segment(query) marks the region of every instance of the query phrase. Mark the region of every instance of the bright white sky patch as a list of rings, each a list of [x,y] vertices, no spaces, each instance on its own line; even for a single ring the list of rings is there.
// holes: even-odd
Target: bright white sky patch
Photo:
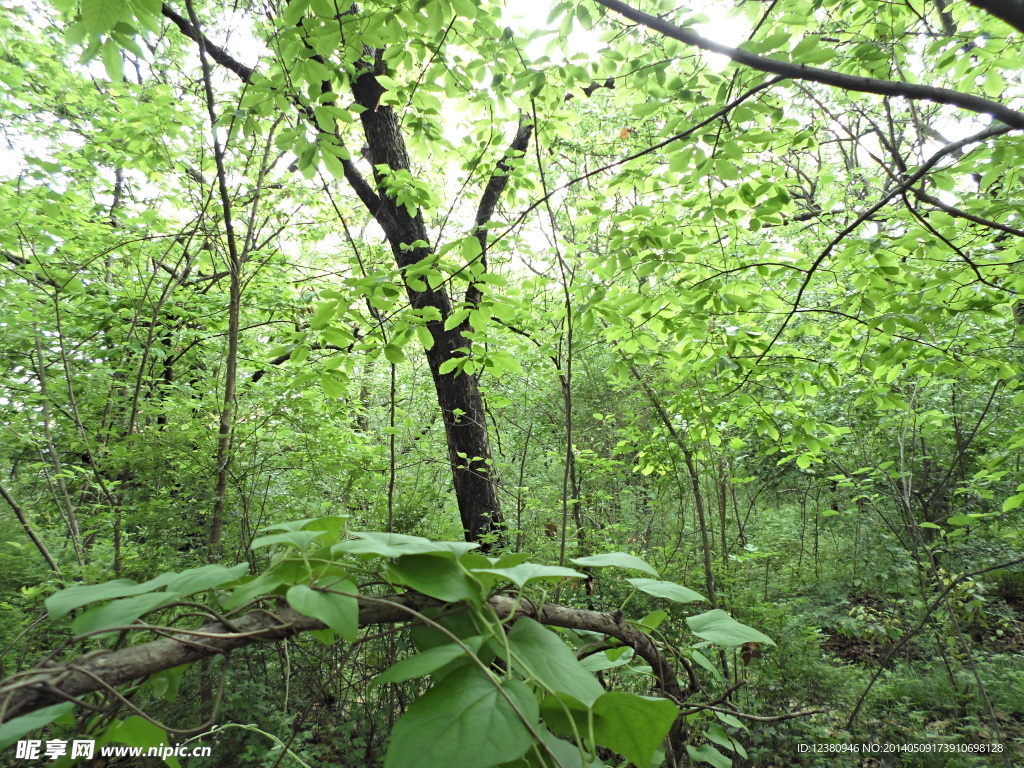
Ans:
[[[713,2],[697,3],[690,8],[707,19],[692,26],[701,35],[717,42],[731,46],[737,46],[746,40],[751,30],[750,23],[733,9],[723,7]],[[525,35],[548,27],[547,19],[557,0],[511,0],[505,4],[503,20],[518,33]],[[546,49],[547,40],[535,40],[526,47],[526,52],[531,59],[545,54],[556,63],[575,54],[596,54],[603,46],[598,28],[590,30],[583,29],[577,20],[567,42],[557,53]],[[729,60],[722,55],[700,52],[710,67],[716,71],[724,69]]]
[[[747,19],[735,13],[733,9],[725,8],[713,3],[707,3],[701,11],[708,21],[693,24],[694,30],[701,35],[715,42],[732,47],[737,47],[747,39],[751,31],[751,26]],[[700,51],[702,56],[712,70],[719,72],[723,71],[730,62],[728,58],[722,55],[704,51]]]

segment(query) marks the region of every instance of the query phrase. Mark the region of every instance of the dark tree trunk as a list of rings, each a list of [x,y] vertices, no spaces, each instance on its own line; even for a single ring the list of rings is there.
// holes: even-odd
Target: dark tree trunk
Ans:
[[[482,397],[474,377],[457,372],[441,373],[443,363],[466,353],[471,343],[461,335],[465,324],[445,331],[444,322],[452,313],[451,300],[444,286],[431,290],[420,291],[406,285],[412,308],[432,307],[438,310],[441,320],[427,323],[434,344],[426,354],[443,417],[456,497],[467,541],[478,541],[487,534],[496,534],[499,540],[505,528],[497,494],[496,479],[490,466],[491,454]],[[373,76],[384,72],[378,53],[374,62],[354,83],[353,92],[357,102],[366,109],[361,116],[370,157],[375,165],[384,164],[394,171],[409,169],[410,161],[397,116],[391,107],[379,104],[383,90]],[[408,248],[409,243],[428,243],[428,234],[421,212],[411,215],[386,194],[381,175],[374,168],[380,206],[373,213],[385,232],[398,267],[412,266],[433,254],[429,247]]]
[[[453,308],[443,285],[436,290],[418,291],[406,285],[412,307],[435,307],[442,318],[427,325],[434,343],[426,353],[443,416],[456,496],[467,541],[477,541],[490,532],[501,540],[505,527],[497,494],[496,479],[490,467],[491,456],[482,398],[475,380],[470,376],[439,372],[443,363],[465,353],[456,350],[469,348],[470,342],[461,335],[468,323],[446,331],[443,327]],[[379,104],[383,89],[373,76],[385,73],[380,51],[367,50],[362,73],[353,84],[353,96],[364,109],[361,119],[372,163],[387,165],[392,171],[409,169],[409,159],[398,118],[390,106]],[[426,227],[419,211],[413,216],[387,196],[381,175],[375,168],[376,193],[350,159],[341,160],[346,179],[385,232],[397,264],[402,267],[414,264],[433,254],[429,247],[403,249],[401,245],[428,241]],[[486,252],[485,228],[507,183],[508,160],[526,149],[533,127],[525,121],[520,124],[505,159],[499,162],[481,197],[474,232]],[[245,66],[203,36],[196,22],[186,20],[164,3],[160,11],[188,37],[201,44],[208,56],[247,83],[252,81],[254,70]],[[312,109],[293,96],[292,100],[304,118],[319,128]],[[472,283],[465,299],[475,307],[482,295],[478,286]],[[322,97],[331,93],[331,82],[322,83]],[[316,53],[310,58],[325,63]],[[480,261],[486,265],[484,252]]]

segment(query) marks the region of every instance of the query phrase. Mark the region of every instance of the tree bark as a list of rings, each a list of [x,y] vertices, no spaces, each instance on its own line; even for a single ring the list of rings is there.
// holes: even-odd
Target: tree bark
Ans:
[[[208,623],[192,630],[168,629],[165,636],[152,641],[115,650],[93,652],[65,664],[45,664],[0,682],[0,724],[53,704],[80,697],[91,692],[125,684],[177,666],[215,657],[249,645],[284,639],[306,632],[326,628],[323,623],[284,606],[273,610],[254,610],[232,620],[230,629],[219,622]],[[548,604],[538,607],[527,601],[496,595],[488,601],[500,619],[529,616],[546,625],[597,632],[616,638],[630,647],[650,665],[658,682],[659,692],[680,704],[695,690],[693,678],[685,691],[680,685],[674,663],[663,654],[649,636],[616,614],[603,613]],[[418,612],[443,605],[440,601],[413,592],[381,598],[360,598],[359,625],[364,626],[414,621]]]
[[[1019,31],[1024,32],[1024,2],[1020,0],[968,0],[968,3],[999,18]]]
[[[405,283],[411,306],[415,309],[431,307],[437,310],[441,319],[426,323],[433,341],[426,354],[444,424],[455,493],[466,540],[481,543],[485,552],[492,542],[482,539],[490,533],[500,539],[505,528],[491,462],[491,452],[482,395],[474,377],[457,371],[442,373],[441,368],[444,363],[468,353],[471,342],[462,335],[465,324],[446,330],[445,321],[452,315],[452,303],[443,285],[435,289],[417,290]],[[411,246],[415,243],[427,244],[429,237],[420,209],[412,215],[387,194],[384,176],[378,168],[383,165],[392,171],[410,170],[410,160],[397,115],[391,107],[379,103],[384,90],[374,77],[385,72],[379,51],[352,85],[357,103],[366,109],[360,116],[374,171],[380,206],[372,212],[384,230],[397,265],[401,268],[411,267],[434,254],[428,245]]]

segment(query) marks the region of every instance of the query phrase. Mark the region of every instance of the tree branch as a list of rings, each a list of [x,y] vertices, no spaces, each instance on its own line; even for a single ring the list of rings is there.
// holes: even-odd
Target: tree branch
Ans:
[[[161,13],[176,25],[184,35],[204,48],[208,56],[217,63],[235,74],[245,83],[251,84],[256,73],[254,69],[244,65],[210,40],[185,19],[175,12],[167,3],[161,5]],[[351,159],[340,159],[347,181],[360,200],[373,216],[377,217],[381,207],[381,201]],[[310,107],[301,103],[293,96],[288,97],[299,110],[305,119],[322,132]],[[336,131],[335,136],[341,144],[341,138]]]
[[[758,93],[783,81],[784,77],[775,77],[756,85],[711,115],[683,131],[646,148],[589,171],[562,184],[551,189],[533,202],[522,211],[508,227],[492,240],[492,244],[503,238],[522,223],[531,212],[548,201],[553,196],[595,176],[624,165],[631,161],[652,153],[677,141],[687,138],[702,128],[723,117],[745,101]]]
[[[229,55],[224,49],[216,45],[191,23],[173,10],[168,4],[163,3],[161,7],[161,13],[175,24],[185,36],[202,46],[208,56],[218,64],[232,71],[245,83],[251,83],[254,71]]]
[[[315,343],[307,346],[309,351],[328,350],[342,352],[347,354],[352,352],[352,348],[357,341],[361,340],[361,336],[357,332],[352,343],[346,348],[328,343],[321,344]],[[268,361],[267,364],[275,366],[282,365],[290,360],[293,353],[300,345],[295,344],[290,347],[289,351]],[[261,368],[253,373],[250,380],[255,383],[262,379],[267,373],[267,368]]]
[[[765,57],[712,41],[694,32],[633,8],[618,0],[596,0],[599,4],[657,32],[686,44],[725,56],[735,62],[759,71],[773,73],[790,79],[816,82],[850,91],[901,97],[913,100],[924,100],[951,105],[976,113],[989,115],[1016,129],[1024,129],[1024,113],[979,96],[938,87],[858,76]],[[974,0],[973,5],[999,7],[1005,12],[1007,6],[1019,6],[1022,2],[1000,3]],[[1006,16],[1015,17],[1011,10]]]
[[[999,18],[1019,31],[1024,32],[1024,2],[1020,0],[967,0],[968,4],[972,5],[986,12]]]
[[[486,269],[487,241],[487,225],[491,220],[497,205],[507,185],[511,168],[510,161],[527,150],[534,126],[532,122],[521,116],[516,133],[504,155],[497,164],[483,192],[477,210],[474,235],[480,244],[481,250],[480,259]],[[615,79],[610,77],[603,82],[593,81],[581,90],[588,98],[601,88],[614,89]],[[478,282],[471,282],[466,292],[465,301],[474,306],[478,306],[483,295]],[[569,102],[574,98],[574,94],[570,92],[565,95],[565,101]]]
[[[936,152],[915,171],[902,179],[900,183],[887,190],[882,197],[836,235],[818,255],[809,267],[792,303],[792,310],[785,315],[776,333],[737,385],[726,394],[730,395],[744,385],[779,340],[789,323],[799,310],[801,301],[816,271],[842,241],[883,208],[893,199],[903,195],[925,176],[946,155],[953,154],[971,144],[980,142],[1006,133],[1011,129],[1005,125],[992,125],[973,135],[946,145]]]
[[[167,636],[148,642],[115,650],[94,652],[67,663],[41,665],[32,670],[12,676],[0,683],[0,723],[56,703],[75,699],[91,692],[125,684],[180,665],[229,653],[233,650],[258,643],[282,640],[305,632],[326,628],[323,623],[284,606],[273,610],[253,610],[232,621],[230,629],[217,621],[189,630],[169,630]],[[546,625],[599,632],[615,637],[630,647],[651,666],[663,694],[680,704],[691,691],[682,691],[674,667],[649,636],[616,615],[547,604],[538,609],[527,600],[517,601],[507,596],[494,596],[488,602],[500,618],[529,616]],[[439,601],[414,592],[383,598],[360,598],[359,625],[364,626],[410,621],[410,612],[445,605]]]
[[[912,187],[908,190],[922,201],[952,216],[970,221],[981,226],[997,230],[1016,237],[1024,237],[1024,230],[1019,229],[1012,226],[978,216],[953,206],[949,205],[918,187]]]
[[[9,505],[26,533],[51,569],[62,583],[64,582],[63,574],[45,545],[31,526],[24,512],[2,484],[0,484],[0,495]]]
[[[517,132],[501,160],[497,164],[481,196],[476,215],[474,235],[480,244],[481,250],[480,259],[486,270],[487,232],[486,228],[507,185],[511,168],[511,161],[526,151],[534,128],[533,123],[524,117],[520,117]],[[467,288],[465,302],[478,307],[482,296],[480,284],[474,281]]]

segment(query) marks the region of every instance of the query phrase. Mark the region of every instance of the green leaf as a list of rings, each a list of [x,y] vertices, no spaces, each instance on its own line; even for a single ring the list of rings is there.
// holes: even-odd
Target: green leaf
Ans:
[[[121,579],[97,585],[70,587],[54,594],[47,598],[45,602],[46,609],[52,619],[57,619],[80,607],[93,602],[130,596],[152,591],[162,586],[151,581],[143,584],[138,584],[131,580]]]
[[[436,542],[420,537],[402,534],[369,532],[352,532],[358,539],[342,542],[332,547],[332,553],[341,552],[388,557],[398,557],[411,554],[446,553],[457,555],[478,548],[480,544],[464,542]]]
[[[212,564],[184,571],[178,574],[171,574],[165,581],[166,590],[180,597],[186,596],[216,588],[239,579],[248,573],[249,565],[246,561],[229,568],[218,564]]]
[[[349,515],[330,515],[329,516],[301,519],[263,526],[259,531],[294,531],[301,530],[338,532],[345,524]]]
[[[355,597],[316,590],[303,583],[289,588],[286,598],[291,607],[304,615],[318,619],[344,639],[351,642],[358,637],[358,603]],[[332,585],[332,589],[353,594],[358,592],[357,588],[351,581],[343,581]]]
[[[1007,498],[1002,505],[1002,511],[1005,512],[1024,506],[1024,493],[1019,493]]]
[[[595,721],[594,732],[596,741],[619,753],[638,766],[648,766],[679,714],[679,708],[667,699],[640,696],[623,692],[614,691],[604,693],[593,706]]]
[[[625,666],[635,659],[635,654],[631,648],[624,649],[618,648],[608,650],[590,655],[580,660],[580,664],[589,672],[595,672]],[[615,658],[613,658],[608,654],[614,654]]]
[[[114,82],[120,82],[123,78],[123,63],[121,49],[114,41],[108,38],[103,44],[101,50],[101,59],[107,76]],[[65,287],[65,291],[69,289],[70,285]]]
[[[434,554],[421,555],[405,555],[392,564],[389,571],[408,587],[425,595],[449,602],[468,600],[479,603],[482,598],[481,584],[468,574],[454,559]]]
[[[336,179],[345,179],[345,169],[342,160],[337,156],[326,149],[319,154],[322,160],[329,173]]]
[[[542,701],[540,709],[545,724],[556,733],[565,736],[588,735],[591,708],[567,694],[559,693],[545,697]]]
[[[184,664],[151,675],[146,682],[146,687],[151,691],[153,695],[166,701],[171,702],[176,701],[184,673],[189,669],[190,664]]]
[[[428,675],[455,660],[466,656],[466,651],[454,642],[429,649],[397,662],[375,678],[372,682],[377,685],[389,682],[399,682]],[[478,636],[462,640],[474,653],[479,649],[484,641],[484,637]]]
[[[739,646],[746,642],[764,643],[775,646],[775,642],[761,632],[738,622],[722,609],[715,609],[699,615],[686,618],[687,623],[694,634],[704,639],[726,647]]]
[[[72,631],[78,635],[86,634],[111,627],[131,624],[142,615],[166,603],[174,600],[178,596],[164,592],[150,593],[113,601],[103,606],[93,608],[78,616],[72,623]]]
[[[427,609],[426,615],[437,617],[432,620],[437,626],[422,624],[414,624],[409,633],[415,647],[421,652],[451,644],[453,637],[466,641],[482,635],[489,639],[490,635],[489,628],[480,626],[473,611],[461,611],[445,615],[442,608]],[[486,644],[476,653],[482,663],[488,664],[496,657],[490,650],[492,644]],[[434,672],[434,678],[438,679],[438,674]]]
[[[166,731],[149,721],[137,715],[132,715],[122,722],[112,733],[109,740],[135,747],[150,747],[158,745],[172,743]],[[179,761],[171,755],[163,759],[168,766],[180,766]]]
[[[90,34],[97,35],[107,33],[121,20],[126,16],[126,5],[125,0],[81,0],[81,19],[86,29]]]
[[[376,76],[377,82],[386,90],[396,90],[402,87],[400,83],[388,75],[381,74]]]
[[[346,395],[347,391],[346,383],[333,374],[328,373],[320,376],[320,385],[325,396],[330,399],[341,399]]]
[[[549,692],[567,693],[587,706],[591,706],[605,691],[601,684],[581,666],[575,655],[559,637],[528,616],[517,621],[508,635],[509,649],[512,655],[512,665],[522,666],[524,674],[536,680]]]
[[[421,344],[426,351],[430,351],[433,348],[435,341],[433,336],[428,328],[424,326],[416,326],[416,334]]]
[[[272,570],[239,585],[224,599],[223,604],[225,608],[232,610],[239,607],[260,596],[270,593],[285,582],[282,576],[277,570]]]
[[[506,680],[499,687],[475,666],[456,670],[411,704],[394,728],[384,768],[486,768],[523,756],[531,746],[533,741],[524,721],[532,727],[538,722],[538,707],[533,693],[520,681]]]
[[[458,244],[461,256],[467,263],[475,260],[481,255],[482,251],[481,244],[476,236],[471,235],[463,238]]]
[[[742,745],[736,740],[720,725],[716,723],[712,723],[706,728],[705,735],[708,740],[725,748],[736,752],[746,758],[746,752]]]
[[[805,54],[817,48],[820,42],[820,38],[816,35],[808,35],[801,40],[791,51],[792,60],[796,60]]]
[[[565,567],[541,565],[534,563],[522,563],[513,567],[497,568],[472,568],[473,573],[487,573],[497,575],[512,582],[521,588],[531,581],[544,579],[553,580],[564,578],[586,578],[586,574]]]
[[[439,373],[443,375],[451,372],[458,368],[460,369],[466,363],[466,358],[462,357],[453,357],[443,362],[439,368]]]
[[[715,665],[701,653],[695,650],[691,651],[691,659],[712,674],[717,680],[722,681],[724,680],[722,673],[716,665]]]
[[[329,300],[318,302],[313,315],[310,319],[310,323],[311,327],[318,330],[324,328],[334,315],[338,309],[339,303],[337,300]]]
[[[311,630],[307,633],[323,645],[328,646],[333,645],[336,639],[336,633],[332,630],[328,628],[318,630]]]
[[[406,362],[406,357],[401,348],[393,344],[386,344],[383,349],[386,359],[391,363],[396,365]]]
[[[652,630],[656,630],[667,617],[668,619],[668,613],[664,610],[659,609],[650,613],[641,619],[637,624]]]
[[[300,549],[304,549],[313,541],[320,537],[325,532],[321,531],[296,531],[285,533],[273,534],[261,536],[254,539],[249,548],[254,549],[280,544],[286,544]]]
[[[290,0],[285,9],[282,15],[282,21],[287,26],[294,26],[301,18],[309,6],[309,0]]]
[[[740,720],[735,716],[725,713],[716,711],[715,714],[719,720],[732,728],[745,730],[749,731],[749,728]]]
[[[580,750],[577,746],[557,737],[541,725],[537,729],[541,741],[546,746],[538,751],[545,758],[545,762],[538,764],[546,768],[550,766],[557,766],[557,768],[597,768],[604,765],[602,761],[597,761],[584,763]],[[557,763],[549,762],[552,754]],[[531,767],[538,763],[530,763]]]
[[[586,567],[615,567],[632,570],[638,570],[652,575],[656,577],[659,575],[656,570],[639,557],[624,552],[614,552],[586,557],[570,559],[572,563]]]
[[[686,749],[689,755],[694,761],[708,763],[718,768],[731,768],[732,764],[731,759],[725,756],[713,746],[708,743],[696,748],[686,744]]]
[[[74,710],[75,706],[72,702],[65,702],[37,710],[10,720],[0,725],[0,751],[4,750],[13,745],[24,736],[51,723],[59,717]]]
[[[248,568],[248,563],[241,563],[230,568],[216,564],[207,565],[177,573],[164,573],[140,585],[126,578],[97,585],[70,587],[47,598],[45,604],[51,618],[59,618],[74,610],[90,603],[142,594],[166,587],[168,592],[178,596],[185,596],[221,586],[243,577]]]
[[[636,578],[630,578],[626,581],[642,592],[679,603],[686,603],[698,601],[708,601],[704,596],[688,588],[670,581],[666,581]]]

